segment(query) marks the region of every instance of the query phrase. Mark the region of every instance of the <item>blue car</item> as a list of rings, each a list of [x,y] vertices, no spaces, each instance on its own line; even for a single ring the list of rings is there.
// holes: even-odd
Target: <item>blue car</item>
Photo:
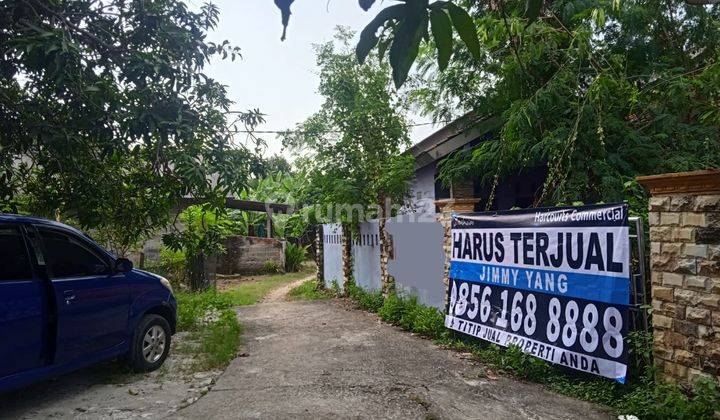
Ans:
[[[0,214],[0,392],[71,371],[109,359],[123,357],[135,371],[151,371],[160,367],[168,355],[171,337],[175,333],[177,304],[168,281],[162,277],[135,269],[128,259],[115,257],[81,232],[67,225],[39,218]]]

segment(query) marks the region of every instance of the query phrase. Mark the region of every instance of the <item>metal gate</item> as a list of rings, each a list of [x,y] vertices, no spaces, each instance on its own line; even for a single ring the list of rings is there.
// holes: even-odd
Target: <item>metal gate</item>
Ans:
[[[646,262],[646,245],[643,221],[640,217],[634,216],[629,217],[631,260],[630,296],[631,322],[630,329],[634,331],[647,331],[649,328],[648,315],[647,277]]]

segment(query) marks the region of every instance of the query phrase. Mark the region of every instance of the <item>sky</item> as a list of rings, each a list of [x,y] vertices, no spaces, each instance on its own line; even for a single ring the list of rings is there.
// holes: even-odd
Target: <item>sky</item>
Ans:
[[[220,19],[217,29],[209,34],[208,40],[217,42],[227,39],[234,45],[241,48],[243,58],[235,61],[214,59],[206,70],[208,75],[227,86],[229,98],[235,102],[233,109],[237,110],[258,109],[265,114],[266,122],[256,130],[280,130],[291,129],[319,109],[323,100],[317,92],[319,82],[314,53],[312,45],[331,41],[336,25],[343,25],[359,32],[385,4],[379,3],[367,12],[362,11],[356,0],[295,0],[292,6],[292,14],[285,42],[280,40],[282,29],[280,13],[272,0],[213,0],[220,10]],[[411,134],[412,143],[418,142],[438,128],[431,125],[412,128]],[[261,134],[262,138],[268,143],[267,156],[281,152],[281,141],[271,134]],[[429,122],[429,118],[411,114],[409,118],[412,123]],[[199,0],[187,0],[191,5],[198,6],[203,3]],[[245,137],[236,138],[243,141]]]

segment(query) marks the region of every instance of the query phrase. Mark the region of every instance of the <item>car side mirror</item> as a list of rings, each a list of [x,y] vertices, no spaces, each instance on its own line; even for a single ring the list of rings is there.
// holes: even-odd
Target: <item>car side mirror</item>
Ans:
[[[129,259],[125,258],[118,258],[115,262],[115,271],[118,272],[123,273],[130,272],[133,268],[133,264]]]

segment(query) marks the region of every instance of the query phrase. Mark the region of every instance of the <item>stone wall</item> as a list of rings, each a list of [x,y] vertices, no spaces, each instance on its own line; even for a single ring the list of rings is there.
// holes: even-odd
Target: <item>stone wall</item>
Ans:
[[[251,237],[245,236],[232,236],[224,240],[224,245],[227,251],[224,255],[218,257],[217,268],[217,273],[226,275],[235,274],[254,274],[263,272],[266,264],[269,261],[275,263],[282,271],[284,268],[284,243],[274,238]]]
[[[666,379],[689,386],[700,376],[717,378],[720,373],[720,171],[702,171],[690,173],[670,174],[638,178],[640,182],[650,189],[652,195],[649,208],[649,216],[651,251],[651,272],[655,362]]]

